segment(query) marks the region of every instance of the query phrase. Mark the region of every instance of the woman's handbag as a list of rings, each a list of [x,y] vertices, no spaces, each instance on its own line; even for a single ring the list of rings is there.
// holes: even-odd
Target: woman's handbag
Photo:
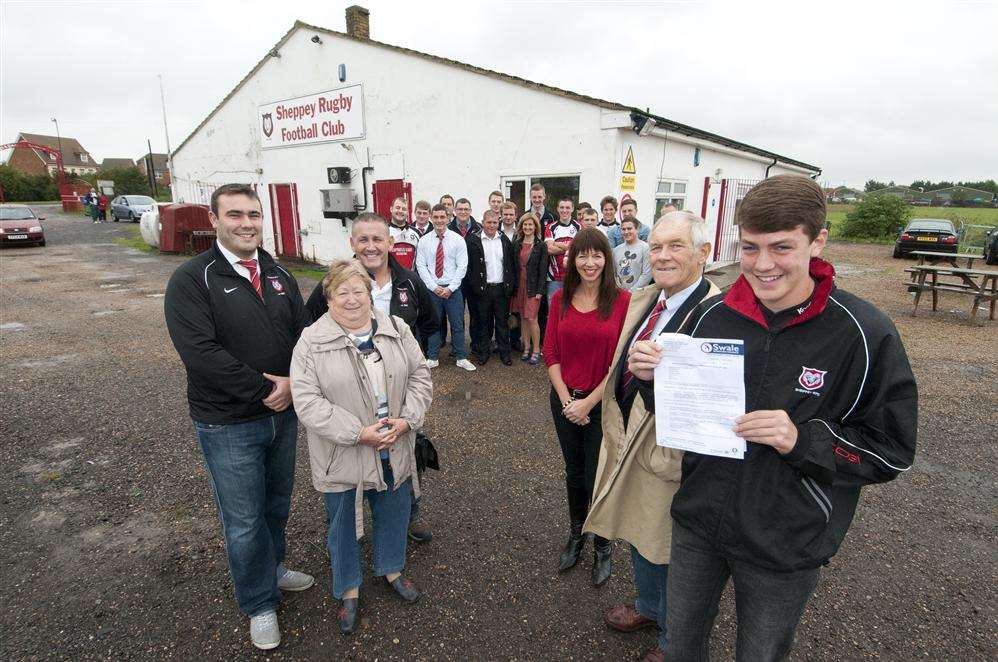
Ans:
[[[416,433],[415,450],[415,456],[418,473],[422,474],[427,468],[439,470],[438,454],[431,441],[420,431]]]

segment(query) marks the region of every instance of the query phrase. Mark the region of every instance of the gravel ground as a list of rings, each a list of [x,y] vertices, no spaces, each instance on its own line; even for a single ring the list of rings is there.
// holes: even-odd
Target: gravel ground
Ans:
[[[336,631],[324,542],[324,510],[309,483],[303,434],[299,446],[298,478],[288,533],[290,565],[317,575],[317,587],[287,598],[280,607],[284,644],[266,655],[253,650],[233,599],[217,518],[184,399],[185,376],[162,323],[162,293],[169,275],[183,257],[150,255],[111,243],[131,229],[117,224],[95,225],[48,207],[47,248],[4,249],[0,255],[2,283],[2,404],[0,458],[8,476],[0,488],[0,658],[5,659],[513,659],[628,659],[655,645],[653,632],[619,635],[602,625],[603,609],[633,597],[626,547],[617,547],[613,579],[599,591],[588,585],[591,556],[564,577],[553,571],[566,528],[562,463],[550,421],[543,368],[493,363],[470,375],[445,362],[435,372],[435,400],[426,431],[440,450],[443,469],[426,480],[425,512],[434,529],[434,542],[410,549],[407,573],[426,593],[417,606],[400,605],[384,586],[369,580],[362,589],[362,628],[348,639]],[[996,659],[996,441],[998,322],[968,322],[969,298],[943,294],[939,312],[910,317],[911,301],[902,284],[904,262],[890,259],[884,246],[833,244],[827,252],[838,267],[840,286],[870,299],[894,319],[906,343],[921,392],[920,443],[915,468],[892,484],[867,488],[843,548],[826,569],[798,631],[793,659]],[[729,590],[714,630],[713,651],[721,660],[733,657],[733,606]]]

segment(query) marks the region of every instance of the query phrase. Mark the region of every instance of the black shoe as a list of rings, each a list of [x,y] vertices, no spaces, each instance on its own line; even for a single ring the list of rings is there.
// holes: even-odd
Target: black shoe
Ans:
[[[566,572],[576,565],[585,545],[586,536],[581,531],[581,525],[572,524],[570,535],[560,555],[558,571],[560,573]]]
[[[503,365],[508,366],[512,365],[513,361],[509,354],[503,354],[499,357]]]
[[[612,549],[612,545],[610,541],[602,538],[598,538],[594,543],[594,562],[592,574],[592,582],[594,587],[600,587],[610,579],[612,562],[611,557]]]
[[[350,634],[356,630],[358,610],[358,598],[347,598],[342,600],[337,616],[341,633],[346,634]]]
[[[419,599],[421,594],[415,587],[411,581],[400,575],[396,580],[388,583],[391,587],[402,600],[408,603],[414,603]]]
[[[479,365],[484,366],[488,361],[490,357],[489,354],[478,354],[476,358]]]

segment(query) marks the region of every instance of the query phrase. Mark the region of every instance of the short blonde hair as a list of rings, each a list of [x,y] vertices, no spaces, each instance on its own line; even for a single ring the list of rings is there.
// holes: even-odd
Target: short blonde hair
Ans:
[[[370,283],[371,276],[356,258],[334,260],[329,266],[328,270],[322,281],[323,296],[328,300],[332,292],[345,282],[354,277],[361,277],[365,282]]]

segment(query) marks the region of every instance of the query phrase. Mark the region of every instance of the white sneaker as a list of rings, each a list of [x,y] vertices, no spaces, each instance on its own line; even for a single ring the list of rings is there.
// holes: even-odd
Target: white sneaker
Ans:
[[[432,368],[437,368],[439,365],[439,361],[435,359],[427,359],[426,362],[429,368],[434,369]]]
[[[277,581],[278,589],[282,591],[303,591],[314,585],[314,577],[305,573],[287,569],[283,576],[279,577]]]
[[[468,371],[474,371],[478,368],[466,358],[456,361],[456,366]]]
[[[265,612],[258,614],[250,619],[250,632],[253,645],[259,649],[264,650],[269,650],[275,648],[280,644],[281,638],[276,612],[273,609]]]

